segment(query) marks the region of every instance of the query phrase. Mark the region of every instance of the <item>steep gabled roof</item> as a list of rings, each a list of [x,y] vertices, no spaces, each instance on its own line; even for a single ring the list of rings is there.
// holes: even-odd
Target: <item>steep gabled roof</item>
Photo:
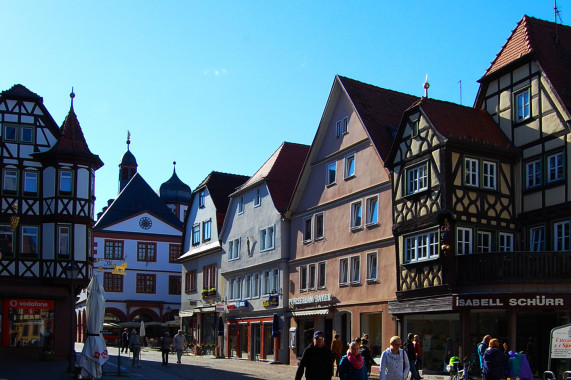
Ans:
[[[261,182],[265,181],[277,212],[283,213],[287,210],[288,204],[293,194],[294,189],[309,150],[309,145],[284,142],[249,180],[237,190],[241,191],[257,185]]]
[[[7,98],[14,98],[30,100],[43,102],[43,98],[37,94],[31,91],[24,86],[20,84],[15,84],[10,89],[2,91],[0,95]]]
[[[503,68],[516,61],[532,57],[537,60],[567,108],[571,110],[571,27],[538,19],[524,15],[481,79],[480,83],[485,78],[497,72],[502,72]]]
[[[142,177],[139,173],[136,173],[114,201],[107,209],[94,226],[94,231],[99,231],[111,225],[129,218],[142,212],[147,212],[162,220],[172,226],[178,229],[182,229],[182,223],[171,210],[165,204]]]
[[[351,79],[345,77],[339,76],[340,82],[349,96],[372,140],[383,161],[386,159],[390,151],[394,137],[394,132],[398,126],[404,111],[419,98],[418,97],[378,87]]]

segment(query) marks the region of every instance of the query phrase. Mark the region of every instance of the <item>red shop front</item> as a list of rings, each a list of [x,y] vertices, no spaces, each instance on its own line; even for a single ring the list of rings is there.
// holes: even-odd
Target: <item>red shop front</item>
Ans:
[[[226,350],[228,358],[234,358],[251,360],[268,361],[274,360],[274,350],[272,336],[271,338],[273,317],[265,317],[261,318],[236,318],[227,320],[227,325],[226,346],[229,348]]]

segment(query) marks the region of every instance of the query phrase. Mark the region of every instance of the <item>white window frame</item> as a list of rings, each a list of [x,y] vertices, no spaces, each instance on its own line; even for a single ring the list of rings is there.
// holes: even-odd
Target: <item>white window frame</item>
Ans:
[[[545,250],[545,226],[538,226],[530,228],[530,245],[529,249],[533,252],[540,252]]]
[[[318,289],[322,289],[326,287],[326,279],[327,275],[326,268],[326,261],[322,261],[317,263],[317,287]]]
[[[351,203],[350,215],[351,217],[350,224],[350,228],[353,230],[362,228],[363,219],[362,214],[362,203],[361,201],[358,201]]]
[[[355,153],[351,153],[345,157],[344,164],[344,179],[347,179],[355,177],[356,167],[355,169],[356,163],[356,155]]]
[[[518,91],[514,93],[514,99],[515,103],[514,112],[514,119],[517,123],[525,120],[531,117],[531,96],[529,87],[526,88]]]
[[[367,282],[374,282],[378,280],[378,252],[368,252],[366,256],[367,264],[367,274],[366,278]]]
[[[439,256],[439,247],[438,232],[435,230],[430,230],[425,232],[413,235],[407,236],[404,239],[404,255],[403,259],[405,263],[415,262],[428,260],[436,258]]]
[[[39,247],[38,245],[40,241],[39,238],[39,226],[22,226],[21,232],[20,247],[20,252],[28,256],[37,256],[39,253]],[[34,243],[35,247],[31,252],[24,252],[23,249],[26,246],[25,241],[27,237],[30,241]]]
[[[478,234],[478,252],[481,253],[488,253],[492,251],[492,233],[488,231],[478,231],[477,236]]]
[[[233,239],[228,242],[228,253],[227,251],[228,257],[228,261],[231,261],[240,259],[240,254],[241,238],[236,238],[238,239]]]
[[[335,184],[336,184],[337,168],[337,162],[335,162],[337,161],[331,162],[326,165],[326,186],[331,186]],[[333,173],[333,178],[331,178],[331,174],[329,173]]]
[[[307,289],[310,290],[315,290],[317,286],[317,268],[315,263],[313,263],[308,265],[307,273],[308,277],[307,282]]]
[[[244,212],[244,197],[242,196],[241,195],[238,199],[237,211],[238,215],[243,214]]]
[[[310,242],[312,239],[313,233],[312,229],[313,223],[311,215],[310,217],[303,218],[303,230],[302,241],[305,243]]]
[[[254,207],[259,207],[261,204],[261,192],[260,188],[257,188],[256,190],[256,194],[254,200]]]
[[[202,226],[202,238],[203,242],[210,241],[212,237],[212,232],[211,227],[212,229],[212,223],[210,218],[209,220],[203,221]],[[208,237],[207,235],[208,233]]]
[[[565,220],[558,222],[554,223],[554,230],[553,234],[554,238],[554,251],[562,252],[566,252],[571,250],[571,239],[570,235],[571,227],[571,220]]]
[[[457,227],[456,236],[456,254],[458,255],[473,254],[473,229],[464,227]]]
[[[236,290],[236,295],[235,299],[239,300],[242,299],[243,280],[243,278],[242,277],[238,277],[236,280],[236,285],[235,292]]]
[[[3,173],[3,179],[2,190],[5,191],[17,193],[18,189],[18,170],[14,169],[5,169]]]
[[[348,116],[347,116],[342,119],[337,121],[336,124],[336,137],[339,137],[343,135],[348,133]]]
[[[550,183],[558,181],[563,180],[565,175],[564,173],[565,167],[564,160],[564,156],[563,152],[560,152],[547,156],[547,182]]]
[[[197,223],[192,226],[191,241],[193,246],[199,245],[201,241],[200,226],[200,225],[201,224]]]
[[[411,195],[420,192],[424,191],[428,189],[428,161],[423,163],[406,169],[407,187],[406,186],[407,195]]]
[[[300,291],[307,291],[308,289],[308,269],[307,265],[301,265],[299,268],[299,287]]]
[[[527,189],[536,187],[541,186],[542,182],[541,160],[537,159],[526,163],[525,165],[526,169],[526,187]]]
[[[379,204],[378,200],[378,196],[374,196],[366,199],[366,224],[367,226],[379,224],[379,217],[378,219],[379,209],[378,204]]]
[[[198,204],[199,208],[203,208],[205,207],[206,189],[205,191],[204,189],[199,191],[199,199]]]
[[[69,195],[69,194],[73,194],[73,171],[69,170],[60,170],[58,178],[59,178],[58,183],[58,187],[59,193]],[[69,186],[69,190],[68,190],[66,186]]]
[[[314,240],[322,240],[324,236],[324,217],[323,212],[319,213],[314,214]],[[321,225],[321,229],[318,229],[319,225]],[[320,219],[321,223],[318,223]]]
[[[340,259],[339,260],[339,285],[341,286],[345,286],[349,285],[349,258],[342,258]]]
[[[66,224],[64,225],[58,225],[57,230],[57,252],[56,250],[58,256],[71,256],[71,244],[72,240],[71,233],[71,225]]]
[[[360,284],[361,282],[360,271],[361,273],[360,256],[356,255],[358,256],[354,256],[350,257],[350,280],[351,284]]]
[[[262,287],[261,292],[262,290],[262,296],[266,296],[269,295],[271,290],[269,289],[271,286],[271,275],[270,277],[271,271],[267,270],[262,272],[262,280],[261,278],[262,283]]]
[[[466,186],[479,187],[479,160],[474,158],[466,157],[464,159],[464,180]]]
[[[499,232],[498,237],[499,242],[498,245],[498,251],[501,252],[513,252],[514,246],[514,234],[510,233],[503,232]]]
[[[246,275],[244,281],[243,299],[249,299],[251,298],[252,290],[252,275]]]
[[[24,186],[23,193],[29,195],[34,195],[38,194],[38,172],[36,171],[25,171],[24,174]],[[33,188],[34,189],[30,190],[29,186],[32,186]]]
[[[488,189],[495,190],[497,185],[497,166],[496,162],[486,161],[482,161],[482,188]]]
[[[235,278],[232,278],[228,280],[228,298],[229,300],[233,300],[235,284]]]
[[[264,228],[260,229],[260,252],[264,252],[272,250],[275,248],[275,225],[271,225]]]
[[[256,274],[252,275],[252,287],[251,298],[259,298],[260,296],[260,277],[259,273],[254,273]]]
[[[275,268],[271,271],[270,285],[271,289],[270,290],[270,294],[278,294],[280,291],[280,276],[279,269]]]

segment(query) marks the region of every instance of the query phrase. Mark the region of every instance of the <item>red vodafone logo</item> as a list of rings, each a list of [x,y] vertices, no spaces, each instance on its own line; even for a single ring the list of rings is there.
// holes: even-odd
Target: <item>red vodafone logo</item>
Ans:
[[[17,306],[18,302],[17,300],[11,300],[9,301],[9,305],[11,308],[15,308]]]

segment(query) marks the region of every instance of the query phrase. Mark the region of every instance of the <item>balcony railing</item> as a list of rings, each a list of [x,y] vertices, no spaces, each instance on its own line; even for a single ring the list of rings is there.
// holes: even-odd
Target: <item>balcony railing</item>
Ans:
[[[571,277],[571,252],[498,252],[457,256],[457,286],[487,283],[517,283],[521,282],[532,283],[548,283],[559,282],[563,280],[568,281]]]

